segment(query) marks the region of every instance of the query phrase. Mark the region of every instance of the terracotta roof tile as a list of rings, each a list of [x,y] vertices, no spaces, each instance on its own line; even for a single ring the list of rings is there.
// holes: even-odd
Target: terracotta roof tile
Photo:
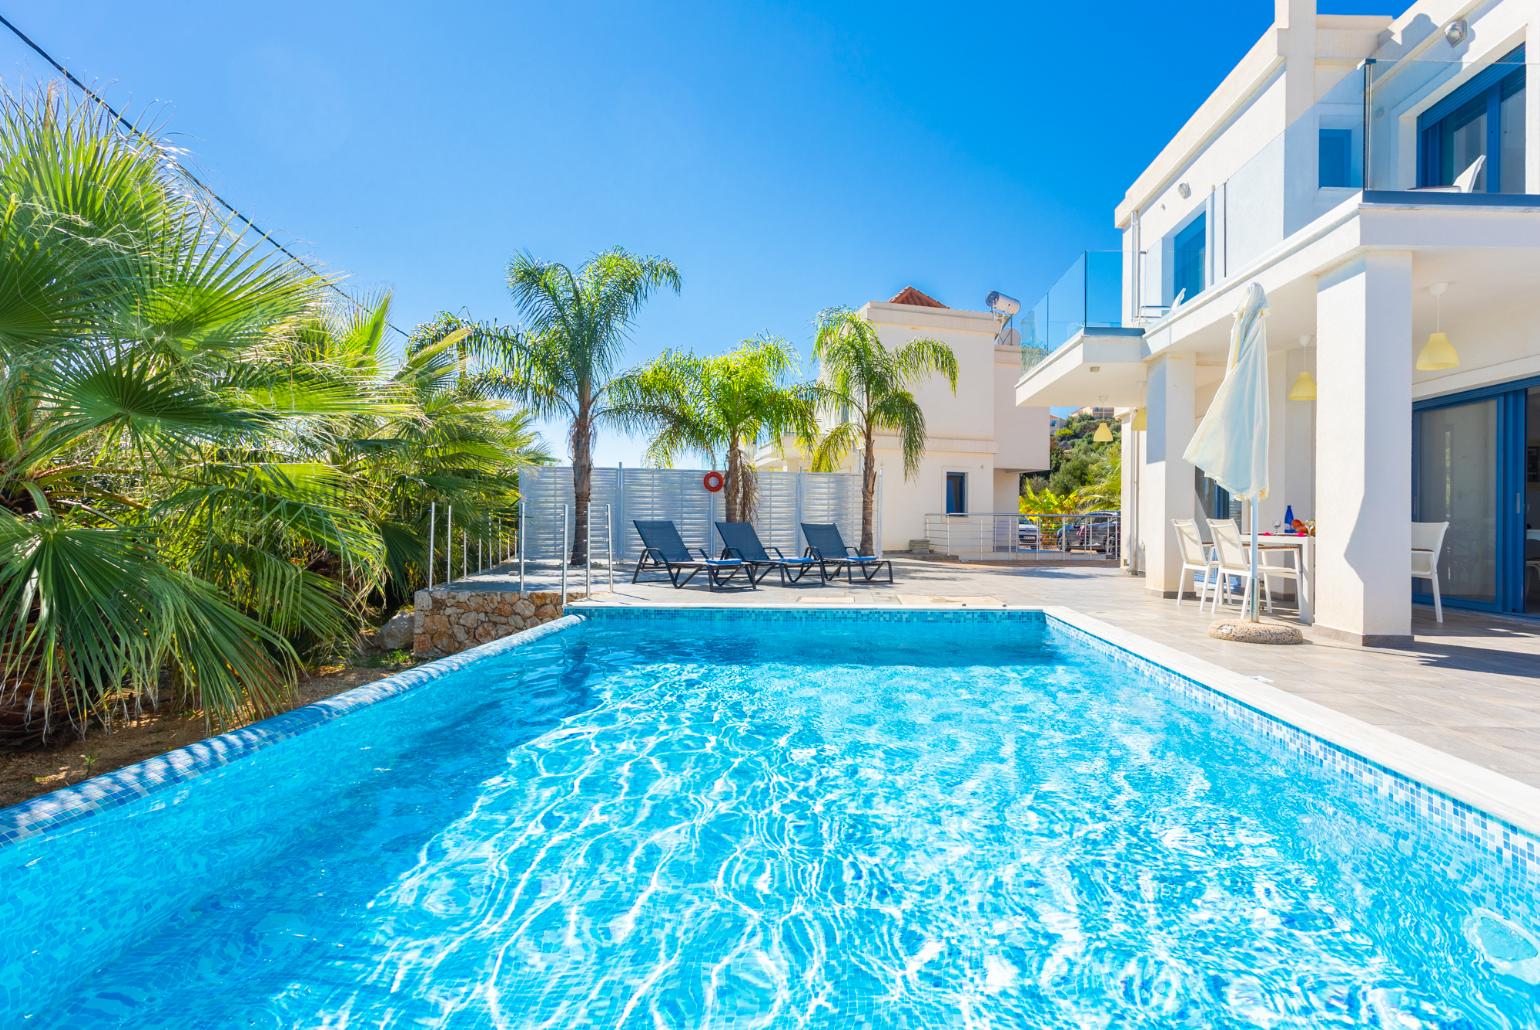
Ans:
[[[910,285],[906,287],[890,299],[887,303],[945,309],[947,306]]]

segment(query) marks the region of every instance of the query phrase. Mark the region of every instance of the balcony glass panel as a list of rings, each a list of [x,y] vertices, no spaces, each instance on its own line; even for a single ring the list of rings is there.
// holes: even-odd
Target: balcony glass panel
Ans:
[[[1023,370],[1030,368],[1085,329],[1118,327],[1122,325],[1122,254],[1117,251],[1093,251],[1080,254],[1039,300],[1019,316]]]

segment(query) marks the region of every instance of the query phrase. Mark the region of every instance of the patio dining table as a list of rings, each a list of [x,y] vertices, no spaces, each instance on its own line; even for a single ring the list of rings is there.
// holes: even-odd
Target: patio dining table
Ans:
[[[1312,593],[1314,560],[1313,536],[1305,534],[1263,532],[1257,536],[1259,551],[1287,552],[1292,554],[1294,567],[1298,575],[1298,611],[1301,624],[1310,625],[1313,621]],[[1251,540],[1251,534],[1243,534],[1243,540],[1249,548]]]

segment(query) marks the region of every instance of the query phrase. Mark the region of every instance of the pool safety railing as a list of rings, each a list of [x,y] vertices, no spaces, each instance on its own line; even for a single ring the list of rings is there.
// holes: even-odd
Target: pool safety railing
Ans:
[[[444,527],[442,538],[439,533],[439,507],[436,501],[430,503],[428,515],[428,539],[424,565],[426,588],[432,589],[485,571],[510,560],[517,552],[517,533],[510,533],[508,520],[502,514],[480,515],[473,526],[462,525],[458,548],[454,536],[454,505],[446,504],[443,509]],[[443,563],[443,579],[435,579],[440,559]],[[457,576],[455,558],[458,550],[459,572]]]
[[[954,514],[934,513],[925,515],[925,535],[932,550],[962,560],[985,561],[1116,561],[1120,555],[1121,537],[1120,516],[1116,513],[1022,515],[1016,512]]]

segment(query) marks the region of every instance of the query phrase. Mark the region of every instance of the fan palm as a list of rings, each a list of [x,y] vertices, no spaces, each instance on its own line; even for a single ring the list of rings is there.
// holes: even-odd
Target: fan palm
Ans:
[[[909,389],[927,375],[943,374],[955,394],[958,374],[957,358],[949,347],[935,339],[917,338],[891,350],[881,343],[875,327],[858,313],[847,309],[833,309],[820,313],[813,352],[820,365],[818,392],[821,407],[829,424],[812,449],[812,467],[818,472],[838,469],[858,445],[862,452],[862,504],[861,553],[874,553],[874,502],[877,476],[876,439],[879,432],[896,434],[907,479],[917,474],[926,443],[925,415]]]
[[[538,414],[568,419],[575,506],[575,523],[570,562],[578,565],[586,560],[594,442],[597,429],[615,416],[608,392],[616,366],[641,305],[659,288],[681,289],[679,271],[667,259],[634,256],[616,247],[595,256],[575,272],[561,263],[541,261],[526,253],[515,258],[508,269],[508,286],[523,323],[507,352],[503,384]]]
[[[304,557],[330,548],[365,567],[376,559],[375,539],[340,503],[346,483],[275,450],[273,442],[299,437],[314,418],[363,407],[367,400],[332,370],[294,362],[281,341],[286,327],[317,303],[324,281],[292,263],[267,257],[211,216],[146,139],[125,137],[101,114],[45,93],[30,101],[7,96],[0,103],[0,194],[10,198],[0,218],[0,630],[5,700],[47,720],[60,713],[77,722],[153,695],[164,669],[185,694],[220,718],[273,706],[292,680],[297,656],[289,637],[329,638],[340,632],[346,600],[307,572]]]
[[[611,384],[611,404],[618,421],[636,431],[653,434],[646,456],[652,463],[667,467],[686,454],[698,454],[714,465],[722,457],[726,468],[724,494],[727,521],[750,521],[753,515],[754,469],[750,449],[792,433],[805,440],[815,434],[815,411],[809,387],[785,382],[795,365],[794,354],[784,341],[773,338],[747,340],[731,353],[705,357],[670,350]]]
[[[407,344],[404,360],[388,375],[388,392],[406,406],[357,426],[336,460],[347,467],[358,468],[376,496],[376,523],[387,550],[383,599],[392,608],[405,601],[427,573],[423,565],[429,544],[428,507],[431,502],[454,511],[454,524],[473,537],[498,540],[514,522],[519,467],[552,461],[534,426],[533,413],[497,397],[498,378],[477,372],[470,362],[489,330],[453,316],[445,315],[416,329]],[[383,318],[369,320],[367,351],[379,356],[384,348]]]
[[[304,651],[350,641],[370,597],[408,593],[423,552],[422,511],[434,497],[452,498],[481,519],[511,506],[515,465],[543,457],[527,414],[511,408],[466,369],[467,333],[436,332],[396,364],[383,349],[387,304],[346,312],[325,305],[326,280],[219,222],[153,141],[120,133],[104,114],[46,93],[30,100],[0,96],[0,241],[0,721],[36,737],[61,718],[77,726],[156,699],[164,682],[219,723],[274,709],[291,689]]]

